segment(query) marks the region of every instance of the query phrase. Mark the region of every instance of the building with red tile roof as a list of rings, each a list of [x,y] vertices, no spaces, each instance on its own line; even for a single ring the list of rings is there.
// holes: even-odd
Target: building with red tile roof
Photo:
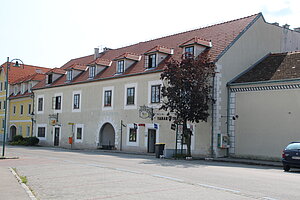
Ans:
[[[73,147],[80,148],[114,148],[131,151],[153,152],[155,142],[166,143],[167,152],[172,152],[175,148],[175,134],[170,128],[170,124],[165,113],[157,109],[161,106],[160,91],[161,84],[160,73],[164,70],[165,62],[171,59],[180,60],[184,53],[190,53],[195,56],[199,56],[204,51],[208,53],[209,57],[216,65],[216,75],[213,79],[214,99],[211,116],[207,123],[193,124],[188,125],[193,130],[192,145],[192,152],[196,155],[224,156],[234,153],[234,141],[230,136],[228,118],[229,114],[227,108],[227,82],[239,73],[254,63],[267,53],[273,51],[281,52],[287,49],[294,50],[300,46],[300,37],[299,33],[279,26],[267,23],[261,13],[214,25],[180,33],[115,49],[106,49],[102,52],[94,52],[96,54],[70,60],[60,68],[69,72],[57,76],[57,80],[50,83],[45,80],[35,86],[36,102],[45,102],[39,109],[36,116],[38,131],[35,135],[40,135],[44,145],[54,145],[66,147],[70,147],[67,141],[68,136],[73,136]],[[52,126],[45,125],[47,116],[52,116],[58,114],[57,123]],[[54,128],[59,137],[53,137],[43,132]],[[72,67],[77,64],[87,66],[86,70],[78,71]],[[70,127],[64,125],[69,122],[74,123],[75,132],[71,131]],[[144,116],[149,116],[152,108],[156,115],[152,120]],[[121,134],[121,121],[127,125]],[[57,109],[51,109],[46,102],[50,105],[58,105]],[[133,124],[141,124],[138,128]],[[226,137],[229,142],[225,144]],[[222,144],[220,137],[224,139]]]
[[[9,96],[7,104],[8,110],[8,130],[7,139],[11,140],[14,135],[19,134],[24,136],[28,136],[32,135],[32,124],[31,117],[33,106],[33,94],[31,88],[40,81],[45,79],[45,74],[50,68],[39,67],[30,65],[23,64],[17,67],[13,65],[16,63],[9,63],[9,74],[8,78],[9,88]],[[5,126],[4,122],[4,118],[6,94],[5,83],[6,77],[7,63],[1,64],[0,78],[0,92],[1,96],[0,101],[0,112],[3,117],[0,117],[1,127]],[[0,132],[0,140],[3,140],[3,128]]]

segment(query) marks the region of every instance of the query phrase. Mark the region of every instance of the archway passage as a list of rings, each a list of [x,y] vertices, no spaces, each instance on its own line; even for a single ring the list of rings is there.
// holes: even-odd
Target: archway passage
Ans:
[[[105,123],[102,127],[100,131],[100,133],[99,142],[102,149],[110,149],[110,150],[115,148],[115,131],[113,127],[110,123]]]
[[[15,126],[11,126],[10,129],[10,135],[9,140],[11,140],[15,137],[13,136],[16,136],[16,133],[17,131]]]

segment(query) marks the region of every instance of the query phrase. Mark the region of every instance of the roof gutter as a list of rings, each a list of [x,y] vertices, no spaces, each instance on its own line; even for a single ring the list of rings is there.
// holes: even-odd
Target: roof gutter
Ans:
[[[295,82],[300,81],[300,78],[295,78],[297,79],[290,79],[276,80],[260,81],[253,82],[241,83],[228,83],[227,85],[231,87],[232,86],[240,86],[255,85],[263,84],[276,83],[284,83]]]
[[[162,69],[158,70],[145,72],[143,72],[132,74],[120,75],[116,77],[109,77],[97,79],[92,80],[88,80],[79,82],[66,84],[62,85],[51,86],[47,87],[39,88],[32,89],[33,91],[36,90],[46,89],[50,88],[61,87],[73,85],[88,83],[100,81],[113,79],[129,77],[131,76],[144,75],[154,73],[161,72],[164,70]]]

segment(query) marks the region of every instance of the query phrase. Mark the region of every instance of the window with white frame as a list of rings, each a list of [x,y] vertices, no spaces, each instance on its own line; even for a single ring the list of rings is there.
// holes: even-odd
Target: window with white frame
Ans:
[[[73,71],[72,70],[68,70],[67,73],[67,81],[71,81],[73,78]]]
[[[75,142],[82,142],[83,138],[84,125],[82,124],[76,124],[75,131]]]
[[[55,113],[61,113],[62,111],[63,95],[63,93],[56,93],[52,99],[52,108],[53,108]]]
[[[48,82],[46,83],[51,84],[53,81],[53,74],[49,74],[47,75],[48,79]]]
[[[80,112],[81,110],[81,91],[75,91],[73,92],[72,107],[72,112]]]
[[[0,82],[0,91],[3,91],[3,82]]]
[[[131,83],[129,84],[125,84],[124,91],[124,109],[137,109],[137,95],[138,97],[137,90],[137,83]]]
[[[184,52],[186,57],[193,57],[194,55],[194,46],[187,46],[189,47],[185,47]]]
[[[124,60],[121,60],[117,62],[117,73],[123,73],[125,71]]]
[[[156,62],[156,54],[152,54],[148,55],[148,68],[152,68],[156,67],[157,63]]]
[[[46,127],[48,125],[44,124],[38,124],[37,127],[37,137],[40,139],[45,140],[46,138],[46,130],[47,132]]]
[[[2,101],[0,101],[0,109],[2,109]]]
[[[106,90],[104,93],[104,106],[106,107],[110,107],[112,102],[112,90]]]
[[[160,93],[161,89],[161,85],[152,85],[151,88],[151,103],[160,103],[160,99],[161,95]]]
[[[137,140],[137,129],[133,128],[130,128],[129,131],[129,142],[136,142]]]
[[[14,104],[13,109],[13,113],[15,116],[16,112],[16,106]]]
[[[43,113],[44,109],[44,96],[38,96],[37,99],[37,113]]]
[[[5,127],[5,119],[2,119],[2,129],[6,128]]]
[[[126,104],[129,105],[134,105],[135,103],[135,87],[129,87],[131,88],[127,88],[127,95]]]
[[[96,74],[96,66],[90,66],[89,69],[89,78],[94,78]]]

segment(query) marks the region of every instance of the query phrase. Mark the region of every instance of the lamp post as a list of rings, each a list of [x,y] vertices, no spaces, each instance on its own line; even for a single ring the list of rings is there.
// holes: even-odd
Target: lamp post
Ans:
[[[4,123],[4,127],[3,142],[2,157],[4,157],[5,153],[6,133],[7,134],[8,117],[9,111],[8,105],[9,87],[9,75],[10,63],[11,63],[15,61],[16,62],[14,66],[15,67],[20,67],[19,62],[21,62],[24,69],[24,64],[22,60],[18,59],[13,59],[10,61],[9,62],[9,57],[7,57],[6,75],[5,88],[6,92],[5,99],[4,107],[5,106]]]

